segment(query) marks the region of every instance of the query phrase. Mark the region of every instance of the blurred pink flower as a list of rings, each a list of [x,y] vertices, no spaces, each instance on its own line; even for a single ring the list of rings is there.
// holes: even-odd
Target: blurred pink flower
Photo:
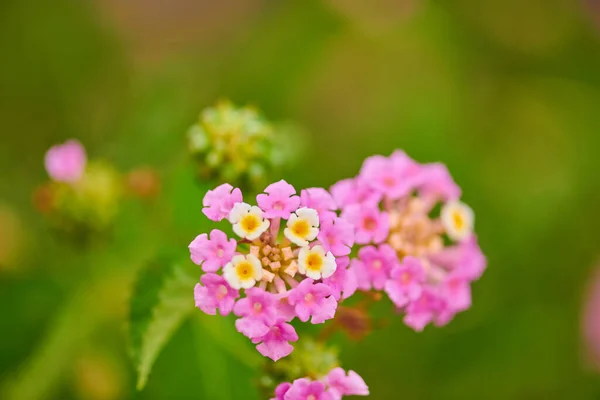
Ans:
[[[341,367],[332,369],[325,378],[325,381],[329,387],[333,395],[336,400],[340,399],[345,395],[350,395],[365,396],[369,395],[369,391],[368,387],[360,375],[350,369],[347,374]]]
[[[337,306],[337,301],[332,295],[330,287],[323,283],[316,283],[311,279],[304,279],[300,284],[289,292],[288,299],[289,304],[294,306],[297,316],[302,322],[306,322],[312,317],[311,323],[315,324],[319,324],[334,317]]]
[[[86,166],[87,158],[85,150],[79,141],[75,140],[69,140],[63,144],[52,146],[47,152],[45,156],[45,167],[48,174],[54,181],[72,183],[78,181],[82,176]]]
[[[270,325],[267,333],[260,337],[256,337],[252,338],[253,343],[259,343],[256,347],[257,349],[263,356],[271,358],[273,361],[277,361],[282,358],[290,354],[293,350],[293,346],[288,343],[298,341],[298,336],[292,325],[286,323],[284,319],[279,319]]]

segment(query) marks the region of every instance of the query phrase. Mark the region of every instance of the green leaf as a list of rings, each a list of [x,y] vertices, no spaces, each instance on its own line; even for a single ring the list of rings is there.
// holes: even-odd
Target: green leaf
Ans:
[[[185,267],[186,262],[178,262],[176,257],[171,254],[165,254],[150,263],[141,271],[132,295],[130,317],[130,334],[131,354],[138,374],[137,381],[138,391],[144,388],[153,365],[160,352],[171,337],[194,309],[193,292],[194,285],[198,282],[198,272],[189,266]]]

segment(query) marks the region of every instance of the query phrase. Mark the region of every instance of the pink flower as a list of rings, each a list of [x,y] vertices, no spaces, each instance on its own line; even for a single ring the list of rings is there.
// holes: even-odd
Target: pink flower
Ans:
[[[250,338],[263,337],[269,330],[269,326],[272,324],[276,317],[279,300],[274,294],[266,292],[262,289],[254,287],[246,290],[246,297],[239,300],[235,305],[233,310],[235,315],[243,318],[238,319],[235,324],[238,331],[246,336]]]
[[[444,299],[448,307],[454,311],[464,311],[471,307],[471,290],[470,281],[458,271],[453,271],[445,277],[440,287],[440,294]]]
[[[350,370],[347,375],[343,369],[338,367],[331,370],[325,378],[325,383],[329,386],[329,390],[333,395],[335,400],[341,399],[344,395],[350,395],[365,396],[369,395],[369,391],[368,387],[362,378],[354,371]]]
[[[321,223],[319,233],[317,237],[326,251],[330,251],[335,256],[344,256],[350,254],[354,241],[354,228],[352,224],[341,218],[334,217],[332,218],[327,218]]]
[[[428,256],[434,263],[442,266],[449,270],[460,270],[462,275],[470,280],[475,280],[479,279],[485,270],[487,262],[477,242],[475,235],[473,235],[457,245],[446,248],[440,252]]]
[[[458,200],[461,195],[461,189],[454,181],[445,165],[440,163],[425,164],[421,170],[422,180],[419,186],[418,191],[423,197],[431,199],[440,199],[444,201]]]
[[[280,384],[279,384],[275,390],[275,397],[269,400],[285,400],[285,396],[287,392],[288,392],[292,385],[292,384],[288,382],[284,382]]]
[[[319,381],[311,381],[305,378],[295,380],[283,398],[286,400],[335,400],[335,399],[331,392],[327,390],[324,383]]]
[[[324,220],[328,218],[334,218],[336,215],[335,211],[337,208],[336,202],[330,193],[326,190],[322,188],[309,188],[301,191],[301,206],[315,209],[318,213],[321,220]]]
[[[263,356],[268,357],[275,361],[288,355],[293,351],[293,346],[289,344],[290,341],[294,342],[298,340],[298,336],[293,326],[287,323],[283,319],[279,319],[269,326],[268,331],[262,336],[252,338],[253,343],[259,343],[256,347],[257,349]]]
[[[312,315],[312,324],[318,324],[334,317],[337,306],[337,301],[331,295],[331,289],[326,285],[322,283],[316,283],[311,279],[304,279],[298,286],[290,291],[288,298],[289,303],[295,307],[296,314],[302,322],[307,322]]]
[[[291,213],[299,207],[301,199],[296,195],[296,190],[294,187],[283,180],[269,185],[265,190],[266,194],[259,194],[257,197],[258,206],[264,211],[264,216],[268,218],[289,218]]]
[[[206,234],[202,234],[198,236],[190,243],[189,248],[192,261],[198,265],[202,264],[202,269],[206,272],[215,272],[220,268],[226,265],[232,258],[237,247],[237,243],[235,239],[228,239],[225,233],[219,230],[215,229],[210,232],[210,240]]]
[[[402,264],[394,268],[391,273],[391,279],[385,283],[385,291],[397,307],[403,307],[411,301],[415,301],[420,297],[423,283],[425,282],[426,275],[421,261],[417,258],[408,256],[402,260]]]
[[[433,321],[440,312],[444,310],[444,303],[432,289],[425,287],[422,291],[421,296],[416,301],[410,302],[406,308],[406,314],[404,320],[405,324],[417,331],[422,331],[426,325]]]
[[[207,192],[203,200],[203,213],[210,219],[214,221],[220,221],[225,218],[228,217],[231,210],[236,203],[240,203],[243,199],[241,191],[239,188],[235,188],[229,184],[223,184]]]
[[[359,176],[372,187],[390,199],[398,199],[412,192],[417,186],[422,178],[420,165],[405,154],[404,152],[397,150],[389,157],[385,157],[378,155],[367,158],[363,164]]]
[[[46,153],[45,158],[45,167],[47,172],[51,179],[60,182],[65,182],[72,183],[78,181],[82,176],[84,172],[87,160],[86,151],[79,141],[75,140],[68,140],[64,144],[52,146]]]
[[[355,204],[343,209],[342,217],[354,225],[355,231],[355,242],[358,244],[367,244],[371,242],[379,243],[385,240],[389,233],[389,218],[387,212],[381,212],[377,206],[371,205],[361,205]]]
[[[381,199],[381,195],[379,192],[375,191],[362,180],[359,178],[351,178],[339,181],[330,188],[330,191],[339,208],[341,209],[354,204],[377,204]]]
[[[226,316],[233,310],[235,299],[239,298],[239,292],[229,286],[223,277],[212,273],[202,275],[200,280],[204,286],[196,284],[194,291],[195,305],[207,314],[215,315],[217,307],[221,315]]]
[[[357,277],[358,287],[362,290],[369,290],[372,288],[376,290],[380,290],[384,289],[386,281],[389,279],[391,270],[398,265],[397,255],[393,248],[386,244],[383,244],[378,247],[373,246],[369,246],[361,248],[358,253],[358,259],[353,260],[352,264],[352,268]]]
[[[336,300],[345,299],[354,294],[357,289],[357,278],[353,270],[348,268],[350,261],[348,257],[336,257],[337,268],[333,275],[323,280],[323,283],[327,285],[331,290],[332,295]]]
[[[589,359],[596,371],[600,371],[600,270],[595,270],[587,283],[586,294],[582,317],[582,329],[584,344],[586,348]]]

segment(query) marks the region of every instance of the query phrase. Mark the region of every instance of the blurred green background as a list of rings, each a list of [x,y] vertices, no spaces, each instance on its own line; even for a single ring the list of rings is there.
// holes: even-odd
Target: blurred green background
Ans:
[[[329,186],[337,180],[356,174],[364,157],[401,148],[421,162],[443,161],[463,188],[464,200],[476,210],[479,240],[490,266],[473,291],[474,306],[446,327],[415,334],[389,311],[384,326],[356,345],[341,335],[334,337],[345,368],[357,370],[369,384],[373,399],[600,399],[600,380],[589,367],[580,332],[580,311],[587,277],[598,258],[600,207],[600,2],[563,0],[446,1],[404,0],[311,0],[141,1],[5,0],[0,3],[0,295],[0,398],[109,400],[131,398],[257,399],[256,373],[199,329],[195,318],[185,323],[160,355],[144,392],[135,392],[135,373],[127,354],[127,305],[135,269],[166,244],[183,247],[209,226],[201,214],[202,190],[193,185],[185,145],[185,133],[201,109],[221,98],[258,105],[269,119],[299,122],[309,135],[306,153],[287,179],[298,187]],[[71,137],[80,138],[91,157],[108,159],[124,172],[141,165],[155,166],[162,179],[162,197],[143,203],[126,201],[110,239],[83,250],[56,237],[31,203],[32,191],[47,180],[42,161],[47,147]]]

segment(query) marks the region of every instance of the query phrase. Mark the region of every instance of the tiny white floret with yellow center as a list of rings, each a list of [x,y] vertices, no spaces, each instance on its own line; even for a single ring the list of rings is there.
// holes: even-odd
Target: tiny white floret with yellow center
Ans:
[[[317,236],[319,232],[319,219],[317,211],[313,209],[305,207],[302,207],[291,214],[284,231],[284,234],[287,239],[299,246],[308,246],[310,240],[314,240]]]
[[[461,241],[469,237],[473,231],[474,221],[474,214],[471,208],[465,204],[459,201],[451,201],[444,205],[441,212],[441,220],[446,232],[450,238],[457,241]]]
[[[250,240],[255,240],[270,227],[270,220],[264,218],[262,210],[256,206],[252,206],[246,203],[236,203],[230,212],[228,220],[233,224],[233,231],[240,237]]]
[[[240,255],[234,256],[230,262],[223,268],[223,275],[228,284],[235,289],[248,289],[252,287],[261,279],[263,270],[260,261],[256,257],[251,254],[247,255],[248,256]]]
[[[330,277],[335,271],[337,267],[334,256],[330,251],[326,253],[323,247],[319,245],[317,245],[311,248],[307,247],[301,248],[298,257],[298,272],[312,279],[316,280]]]

